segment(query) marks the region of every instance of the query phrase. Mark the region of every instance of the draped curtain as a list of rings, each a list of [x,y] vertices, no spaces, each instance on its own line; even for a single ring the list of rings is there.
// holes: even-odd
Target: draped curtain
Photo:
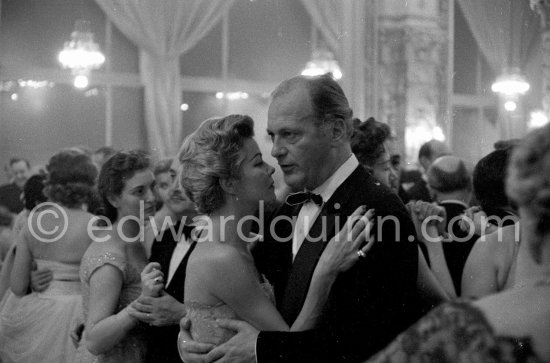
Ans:
[[[174,155],[178,150],[182,136],[181,114],[180,107],[182,90],[180,82],[179,57],[192,48],[213,28],[235,0],[96,0],[111,22],[139,48],[141,80],[144,86],[145,119],[148,142],[150,149],[158,153],[161,157]]]
[[[340,63],[343,75],[342,86],[350,102],[356,117],[365,118],[365,38],[364,34],[365,26],[365,6],[373,1],[357,0],[300,0],[311,17],[313,23],[322,35],[328,46]]]
[[[532,55],[538,50],[537,36],[540,23],[536,13],[530,9],[529,0],[457,0],[475,39],[492,69],[498,74],[506,67],[519,67],[524,70],[529,60],[533,58]]]

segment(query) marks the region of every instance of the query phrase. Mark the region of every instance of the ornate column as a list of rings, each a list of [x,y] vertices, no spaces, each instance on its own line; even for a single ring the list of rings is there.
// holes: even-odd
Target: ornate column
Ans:
[[[542,86],[543,84],[543,90],[542,105],[546,116],[550,118],[550,0],[530,0],[531,8],[539,14],[541,19],[542,37],[542,43],[543,57],[542,61],[543,79]]]
[[[448,74],[450,65],[449,58],[449,24],[449,0],[410,0],[405,3],[401,0],[388,0],[380,3],[380,16],[379,20],[380,30],[380,51],[379,64],[381,76],[381,89],[378,106],[381,120],[389,123],[397,135],[397,144],[402,155],[406,156],[407,163],[416,161],[418,150],[421,144],[436,136],[445,136],[450,125]]]

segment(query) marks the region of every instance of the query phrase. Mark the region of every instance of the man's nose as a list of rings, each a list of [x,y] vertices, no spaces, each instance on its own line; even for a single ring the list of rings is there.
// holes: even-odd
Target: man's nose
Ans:
[[[152,188],[149,188],[147,191],[145,198],[146,203],[147,202],[151,202],[155,201],[155,196]]]
[[[271,155],[275,158],[277,158],[283,156],[287,151],[286,146],[283,145],[279,138],[275,137],[273,140],[272,150],[271,151]]]

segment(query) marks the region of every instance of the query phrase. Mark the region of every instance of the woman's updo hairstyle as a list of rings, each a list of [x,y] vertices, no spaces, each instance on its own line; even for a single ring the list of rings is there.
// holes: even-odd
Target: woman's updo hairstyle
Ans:
[[[209,214],[224,203],[224,193],[219,180],[233,178],[238,179],[240,168],[243,158],[240,152],[246,139],[253,137],[253,120],[247,115],[230,115],[222,118],[212,118],[203,122],[195,132],[186,138],[178,155],[182,168],[180,183],[186,194],[196,205],[199,213]]]
[[[98,189],[103,205],[103,209],[102,214],[109,218],[111,222],[117,221],[117,209],[108,201],[109,197],[119,196],[124,188],[126,181],[134,176],[136,172],[146,169],[150,167],[150,159],[146,152],[138,150],[123,152],[117,152],[102,165],[98,181]]]
[[[391,130],[388,125],[377,121],[372,117],[369,117],[366,121],[361,123],[359,119],[354,119],[354,132],[351,139],[351,147],[358,160],[363,166],[374,167],[379,158],[386,150],[384,144],[385,141],[391,138]]]
[[[513,152],[508,170],[506,189],[508,195],[518,206],[527,209],[536,219],[536,232],[541,238],[550,232],[550,124],[542,128],[535,130],[527,135]],[[536,243],[531,243],[532,251],[536,260],[540,259],[541,244],[543,239],[542,238]]]
[[[67,149],[59,152],[52,156],[48,163],[47,168],[48,175],[45,183],[44,194],[51,200],[62,205],[72,208],[80,207],[84,204],[88,204],[92,197],[93,193],[93,189],[97,174],[97,169],[93,164],[89,156],[80,151],[72,149]]]

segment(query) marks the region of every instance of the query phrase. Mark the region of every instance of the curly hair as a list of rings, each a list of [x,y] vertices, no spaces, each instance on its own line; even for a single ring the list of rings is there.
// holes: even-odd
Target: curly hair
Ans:
[[[371,117],[362,123],[356,119],[354,121],[354,132],[351,141],[352,150],[361,164],[373,168],[378,159],[385,151],[384,142],[390,138],[391,138],[391,129],[387,124],[377,121],[372,117]]]
[[[506,184],[506,191],[511,199],[519,206],[528,210],[537,218],[536,225],[536,233],[542,237],[550,232],[550,125],[546,125],[545,127],[535,130],[526,136],[519,145],[515,149],[511,157]],[[532,251],[536,259],[540,257],[542,239],[537,243],[535,242],[531,244]]]
[[[186,194],[196,205],[199,213],[210,214],[224,203],[224,192],[220,184],[220,180],[232,178],[238,178],[243,157],[240,151],[246,138],[254,137],[253,126],[253,120],[247,115],[230,115],[222,118],[212,118],[203,122],[195,132],[186,138],[178,154],[182,169],[180,183]]]
[[[124,188],[126,181],[134,176],[136,172],[150,168],[150,159],[146,152],[135,150],[124,152],[118,152],[111,157],[103,164],[99,175],[98,184],[98,189],[103,205],[103,209],[102,214],[109,218],[111,222],[117,221],[117,209],[109,202],[108,197],[119,196]]]
[[[97,171],[89,156],[79,151],[67,149],[59,152],[50,158],[47,166],[48,176],[45,183],[44,193],[49,199],[53,201],[71,208],[75,208],[88,203],[92,197]]]

